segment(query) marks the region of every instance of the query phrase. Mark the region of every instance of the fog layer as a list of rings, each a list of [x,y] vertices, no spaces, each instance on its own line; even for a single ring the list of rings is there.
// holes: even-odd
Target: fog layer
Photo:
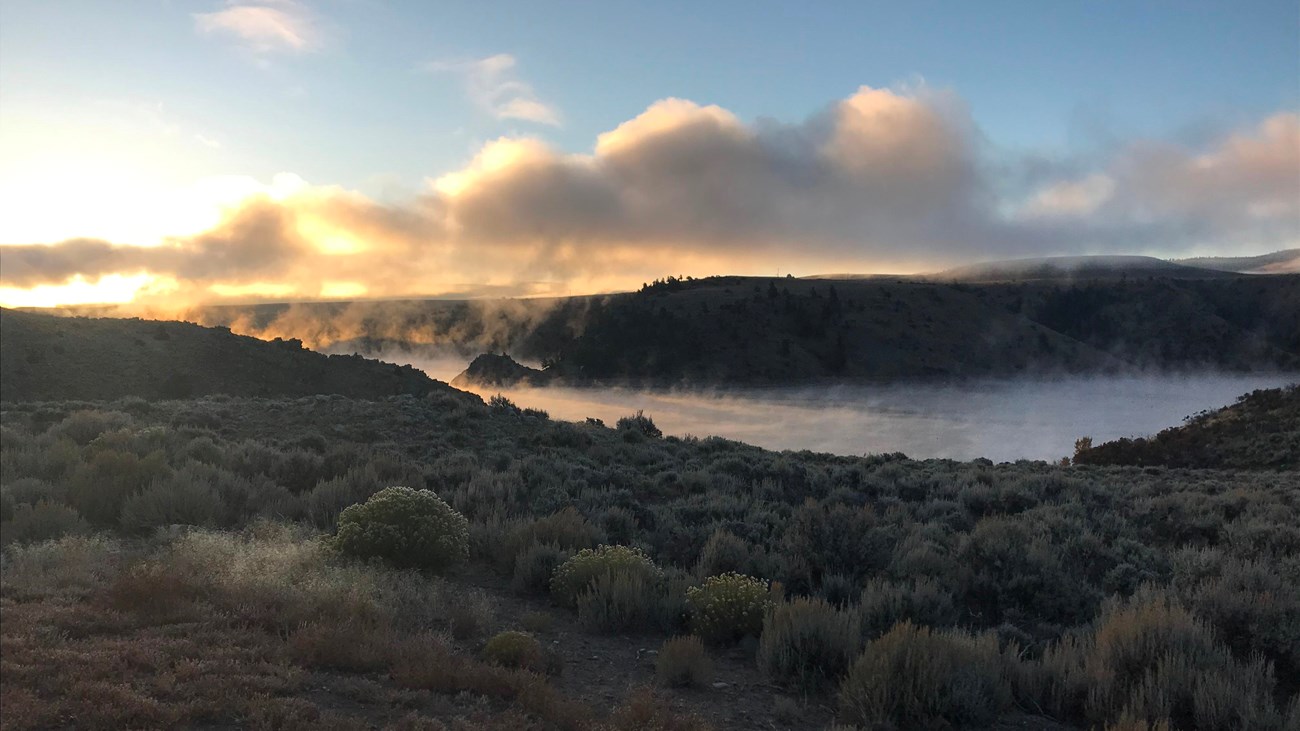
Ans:
[[[810,450],[845,455],[902,452],[913,458],[990,459],[1001,462],[1022,459],[1054,460],[1072,454],[1075,439],[1088,435],[1098,442],[1126,436],[1146,436],[1180,423],[1194,413],[1227,405],[1246,392],[1295,382],[1295,374],[1206,374],[1179,376],[1078,377],[1051,379],[983,380],[954,385],[904,383],[881,385],[846,385],[718,392],[688,391],[654,392],[615,388],[557,388],[483,389],[478,393],[485,398],[501,392],[521,407],[541,408],[557,419],[579,421],[592,416],[612,427],[618,418],[643,409],[666,434],[723,437],[775,450]],[[463,366],[463,361],[409,361],[439,380],[450,380]]]

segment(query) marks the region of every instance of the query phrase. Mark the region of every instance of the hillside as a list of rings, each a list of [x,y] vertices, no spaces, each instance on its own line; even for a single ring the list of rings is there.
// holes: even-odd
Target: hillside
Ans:
[[[307,350],[296,340],[265,341],[233,334],[226,328],[207,328],[187,323],[130,319],[56,317],[4,309],[0,313],[0,401],[52,399],[112,399],[127,396],[150,398],[182,398],[210,394],[293,397],[320,394],[337,394],[358,398],[454,391],[409,366],[397,366],[355,356],[325,355]]]
[[[621,381],[702,384],[776,384],[828,380],[870,380],[1018,375],[1028,373],[1099,373],[1141,369],[1300,370],[1300,276],[1251,278],[1229,276],[1206,279],[1147,278],[1120,280],[970,284],[893,279],[836,281],[730,277],[657,283],[637,293],[572,306],[562,303],[515,344],[512,353],[547,364],[558,378],[576,383]],[[568,324],[580,320],[583,328],[576,333]]]
[[[1300,470],[1300,384],[1288,388],[1260,390],[1242,396],[1236,403],[1221,409],[1196,415],[1183,425],[1167,429],[1150,438],[1122,439],[1079,450],[1073,459],[1077,464],[1100,465],[1155,465],[1198,468]]]
[[[1243,275],[1202,270],[1151,260],[1179,275],[1139,274],[1140,268],[1109,270],[1107,276],[1023,281],[966,282],[900,277],[833,279],[730,277],[661,280],[632,293],[546,299],[465,301],[420,300],[207,307],[187,312],[186,319],[264,338],[300,338],[312,349],[379,355],[402,352],[470,359],[481,353],[507,353],[518,360],[546,364],[549,377],[572,383],[627,383],[712,386],[1009,376],[1031,373],[1100,373],[1139,370],[1178,371],[1195,369],[1300,371],[1300,275]]]
[[[1217,270],[1144,256],[1060,256],[988,262],[946,270],[926,277],[942,281],[977,282],[1056,280],[1084,280],[1115,279],[1154,276],[1201,279],[1221,275]]]
[[[1206,257],[1172,260],[1175,264],[1232,272],[1254,274],[1283,273],[1300,273],[1300,249],[1287,249],[1263,255],[1248,257]]]

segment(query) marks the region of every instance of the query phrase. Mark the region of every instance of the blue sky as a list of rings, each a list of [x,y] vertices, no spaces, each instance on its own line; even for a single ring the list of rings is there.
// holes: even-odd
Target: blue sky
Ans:
[[[191,150],[193,171],[266,175],[289,169],[315,181],[374,187],[374,177],[391,173],[407,184],[461,165],[484,139],[519,132],[543,135],[567,151],[588,150],[596,137],[666,96],[726,107],[742,119],[797,120],[866,85],[881,87],[917,80],[959,92],[987,137],[1000,145],[1061,153],[1137,136],[1205,135],[1300,103],[1300,2],[952,2],[807,4],[770,2],[540,3],[324,1],[312,5],[326,36],[318,50],[299,54],[266,54],[265,67],[230,38],[197,33],[193,14],[221,10],[214,2],[8,2],[0,13],[0,99],[5,116],[65,119],[106,103],[161,106],[160,116],[222,143],[220,154]],[[564,115],[561,128],[493,118],[468,100],[453,75],[420,73],[416,69],[427,62],[475,59],[501,53],[515,56],[519,77]]]
[[[1300,2],[874,2],[832,3],[724,2],[381,2],[377,0],[99,1],[4,0],[0,5],[0,206],[7,208],[0,244],[50,243],[71,236],[100,237],[126,244],[144,243],[158,232],[133,229],[113,217],[139,219],[132,206],[214,176],[244,177],[268,186],[277,173],[291,173],[313,186],[339,186],[383,203],[404,201],[426,190],[428,181],[463,168],[494,139],[536,138],[557,154],[593,152],[598,136],[638,116],[659,99],[678,98],[725,109],[750,128],[801,124],[833,110],[863,86],[909,95],[946,93],[973,127],[983,166],[1050,162],[1051,175],[1085,174],[1144,140],[1183,147],[1191,157],[1271,117],[1300,110]],[[77,212],[66,216],[45,215],[54,197]],[[1280,239],[1271,232],[1257,241],[1264,248]],[[1205,248],[1201,239],[1178,246]]]

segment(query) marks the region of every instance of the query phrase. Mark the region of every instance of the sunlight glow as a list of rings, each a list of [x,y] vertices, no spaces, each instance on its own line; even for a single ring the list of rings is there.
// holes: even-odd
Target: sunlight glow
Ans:
[[[260,281],[238,284],[213,284],[207,289],[220,297],[229,298],[249,297],[253,298],[272,297],[282,297],[295,294],[296,288],[292,283],[281,283]]]
[[[0,287],[0,306],[11,307],[47,307],[96,304],[118,304],[130,302],[155,279],[151,274],[142,273],[133,275],[109,274],[93,282],[78,274],[63,285],[39,285],[32,288]]]
[[[320,292],[321,298],[340,299],[346,299],[364,296],[368,292],[368,288],[364,284],[357,282],[335,281],[323,282]]]
[[[366,250],[368,246],[362,241],[350,232],[314,216],[302,215],[298,219],[296,227],[299,235],[312,244],[321,253],[329,255],[342,255],[358,253]]]

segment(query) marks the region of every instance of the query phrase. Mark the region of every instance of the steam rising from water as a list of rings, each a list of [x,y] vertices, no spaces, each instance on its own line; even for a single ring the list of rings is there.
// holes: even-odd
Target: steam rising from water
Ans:
[[[595,416],[612,426],[618,418],[643,409],[666,434],[704,436],[715,435],[775,450],[809,450],[847,455],[902,451],[912,458],[992,459],[999,462],[1019,459],[1054,460],[1072,454],[1075,439],[1089,435],[1097,442],[1128,436],[1146,436],[1175,425],[1194,413],[1227,405],[1246,392],[1295,382],[1295,374],[1206,374],[1182,376],[1080,377],[1055,379],[983,380],[954,385],[905,384],[808,387],[716,392],[692,391],[653,392],[616,388],[483,389],[478,393],[485,398],[500,392],[520,406],[544,409],[554,418],[573,421]],[[462,361],[414,361],[408,362],[441,380],[449,380],[465,366]]]

